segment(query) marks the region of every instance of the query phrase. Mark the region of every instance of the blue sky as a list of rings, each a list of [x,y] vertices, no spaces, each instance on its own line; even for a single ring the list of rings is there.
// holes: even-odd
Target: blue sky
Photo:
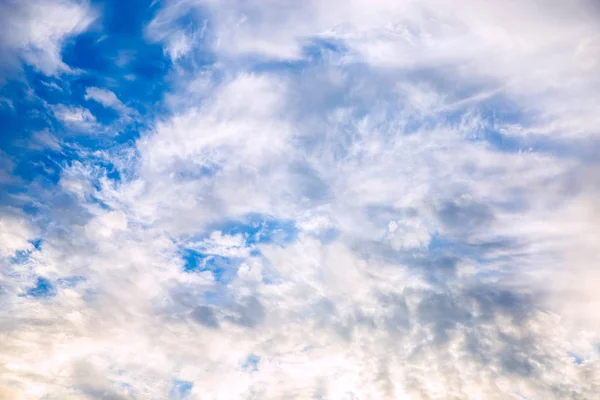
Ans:
[[[593,1],[434,1],[330,1],[314,2],[213,0],[103,1],[71,0],[0,1],[0,300],[0,398],[21,399],[484,399],[588,399],[600,391],[600,323],[598,285],[600,113],[600,10]]]

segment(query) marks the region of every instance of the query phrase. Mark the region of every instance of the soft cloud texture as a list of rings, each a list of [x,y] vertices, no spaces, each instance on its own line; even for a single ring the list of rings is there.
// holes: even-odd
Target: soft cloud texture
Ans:
[[[52,107],[53,112],[55,117],[67,127],[80,131],[91,131],[96,125],[96,118],[88,109],[77,106],[68,106],[60,104]]]
[[[170,92],[164,96],[151,123],[135,135],[59,142],[51,131],[37,130],[28,149],[76,155],[62,160],[56,183],[33,178],[7,190],[5,211],[0,214],[0,295],[5,306],[0,310],[1,398],[22,399],[284,399],[593,399],[600,390],[600,334],[598,252],[599,229],[596,103],[600,82],[594,68],[600,64],[598,10],[591,2],[409,2],[172,1],[151,5],[155,13],[139,32],[152,43],[160,43],[170,68]],[[91,112],[93,105],[133,115],[128,98],[89,83],[80,97],[91,104],[54,104],[50,117],[68,129],[89,133],[104,123]],[[6,180],[19,169],[7,162]]]
[[[99,88],[95,87],[90,87],[86,89],[85,100],[92,100],[97,102],[103,106],[109,108],[113,109],[123,115],[126,116],[133,113],[134,111],[122,103],[114,93],[106,89]]]
[[[67,72],[71,69],[62,61],[61,48],[64,42],[68,37],[82,32],[95,20],[95,14],[87,1],[55,0],[31,1],[24,2],[9,0],[0,4],[0,21],[2,38],[0,45],[7,57],[2,63],[14,63],[13,57],[21,58],[27,63],[45,75],[52,75],[62,72]]]

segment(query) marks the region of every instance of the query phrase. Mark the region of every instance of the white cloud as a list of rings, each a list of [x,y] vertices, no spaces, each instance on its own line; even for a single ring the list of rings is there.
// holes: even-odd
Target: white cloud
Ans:
[[[49,82],[41,81],[41,83],[45,86],[49,88],[51,88],[55,90],[60,91],[62,92],[63,90],[57,83],[53,82]]]
[[[6,257],[13,256],[18,251],[25,251],[34,248],[30,242],[34,237],[33,232],[26,222],[22,217],[11,215],[0,215],[0,257]]]
[[[48,393],[57,398],[167,398],[178,380],[192,383],[189,399],[299,398],[348,399],[429,399],[592,398],[600,391],[599,316],[597,312],[598,170],[577,151],[564,152],[574,138],[591,147],[593,134],[580,134],[577,122],[592,126],[585,114],[569,114],[584,98],[593,100],[596,78],[585,69],[596,61],[591,44],[583,46],[581,67],[561,58],[596,33],[590,17],[582,14],[581,2],[548,4],[534,20],[537,3],[421,2],[275,3],[204,2],[219,39],[219,80],[203,69],[191,82],[177,82],[170,113],[141,135],[133,148],[113,148],[88,154],[85,162],[73,162],[62,170],[59,186],[43,194],[40,215],[31,223],[41,230],[41,246],[30,246],[32,228],[11,219],[5,255],[26,249],[31,253],[1,271],[0,345],[2,382],[13,398],[40,398]],[[287,70],[248,71],[242,59],[248,52],[264,60],[303,57],[299,47],[314,37],[342,40],[345,54],[321,48],[321,57]],[[293,221],[298,232],[289,242],[245,237],[244,218],[250,214],[278,222]],[[155,39],[169,43],[176,17],[191,11],[197,2],[171,2],[148,28],[165,33]],[[184,250],[227,260],[191,273],[185,272]],[[95,124],[85,109],[60,106],[54,113],[67,124]],[[37,298],[26,294],[41,275],[56,287],[55,297]],[[87,97],[114,109],[122,104],[112,92],[90,87]],[[121,179],[108,179],[107,162],[119,169]],[[506,144],[489,132],[511,132]],[[172,55],[173,59],[194,50],[194,45]],[[511,116],[520,109],[524,118]]]
[[[47,148],[57,151],[61,150],[62,147],[59,141],[50,131],[46,129],[34,133],[28,144],[29,148],[36,150],[39,150]]]
[[[79,131],[85,131],[92,132],[97,126],[97,122],[95,117],[88,109],[77,106],[70,106],[59,104],[51,107],[55,117],[67,127]]]
[[[13,102],[9,99],[8,98],[0,97],[0,107],[3,108],[8,109],[12,111],[14,111],[14,106]]]
[[[62,61],[61,52],[63,43],[68,37],[76,35],[86,30],[96,17],[95,13],[87,1],[56,0],[48,1],[36,1],[23,2],[13,1],[3,2],[0,6],[0,23],[2,35],[0,46],[8,57],[4,63],[15,63],[14,57],[22,58],[25,62],[46,75],[54,75],[61,72],[67,72],[71,69]]]
[[[134,113],[134,111],[121,102],[115,94],[109,90],[95,87],[89,87],[86,89],[85,100],[92,100],[97,102],[105,107],[114,109],[121,114],[125,116],[130,115]]]
[[[212,231],[209,237],[198,242],[193,242],[185,243],[185,247],[198,251],[203,254],[216,255],[224,257],[232,257],[245,258],[250,255],[250,249],[246,243],[246,239],[243,234],[230,235],[224,234],[219,231]]]
[[[127,216],[122,212],[118,211],[114,211],[102,215],[89,222],[86,226],[86,232],[93,240],[98,236],[105,238],[111,237],[116,232],[126,230],[127,226]]]
[[[402,106],[413,90],[379,89],[395,107],[394,119],[374,104],[368,117],[357,118],[334,108],[290,108],[302,84],[274,75],[243,75],[215,87],[203,104],[161,124],[138,143],[139,169],[135,178],[115,186],[92,185],[98,178],[80,166],[64,172],[64,184],[79,182],[75,194],[96,217],[81,235],[75,226],[69,237],[78,240],[51,239],[38,256],[38,270],[87,277],[84,286],[62,290],[50,307],[86,310],[84,315],[75,314],[54,331],[36,332],[52,339],[44,349],[52,361],[46,367],[66,372],[39,389],[61,394],[63,383],[91,395],[102,389],[128,398],[166,396],[174,378],[193,382],[190,398],[244,398],[252,393],[266,399],[320,396],[327,398],[431,398],[453,395],[460,398],[504,398],[511,396],[561,398],[575,387],[584,398],[595,393],[598,368],[597,335],[591,333],[572,340],[579,328],[568,307],[562,309],[549,301],[535,299],[539,284],[526,271],[554,271],[560,265],[537,263],[550,226],[566,237],[575,237],[581,226],[568,232],[552,223],[538,231],[530,221],[552,211],[561,193],[548,197],[548,182],[560,183],[579,164],[547,154],[500,152],[470,138],[482,122],[478,114],[466,114],[460,124],[439,122],[409,135],[395,133],[407,128],[403,118],[421,114],[418,107]],[[257,245],[264,258],[247,257],[228,285],[216,283],[209,272],[182,274],[182,260],[172,238],[203,232],[208,223],[249,213],[258,212],[299,220],[306,230],[292,246]],[[204,240],[184,244],[202,253],[233,257],[250,256],[242,236],[214,231]],[[21,371],[44,371],[44,364],[34,358],[38,348],[8,362],[7,373],[15,381],[29,382]],[[426,251],[434,231],[463,248],[449,253],[461,258],[460,274],[451,256],[439,257]],[[334,226],[342,235],[328,245],[310,236],[322,226]],[[530,209],[516,214],[501,205],[517,201],[521,192]],[[104,214],[90,199],[104,200],[117,214]],[[249,353],[260,357],[256,372],[244,367]],[[68,354],[61,334],[80,331],[96,333],[70,337]],[[320,90],[334,90],[340,82],[323,80]],[[576,354],[585,361],[578,366],[568,354]],[[541,372],[548,365],[561,376]],[[207,300],[206,293],[217,292],[217,300]],[[86,301],[87,292],[96,293],[94,302]],[[95,221],[120,221],[125,214],[128,224]],[[10,345],[18,330],[4,340]],[[312,214],[322,217],[309,223]],[[324,195],[318,181],[328,189]]]
[[[495,90],[539,115],[537,123],[528,128],[536,132],[556,135],[568,133],[572,136],[597,134],[597,116],[592,105],[597,103],[600,84],[595,68],[600,62],[597,49],[600,41],[599,12],[596,4],[587,0],[569,2],[555,1],[542,5],[536,0],[521,2],[481,2],[470,0],[452,1],[392,2],[383,0],[371,2],[367,8],[362,0],[338,2],[237,1],[233,0],[173,0],[166,3],[150,26],[158,39],[171,38],[177,43],[197,43],[192,33],[178,25],[179,18],[187,13],[203,13],[211,17],[212,48],[223,61],[243,59],[250,54],[276,60],[298,60],[304,57],[303,48],[317,40],[337,41],[346,51],[340,62],[365,62],[374,66],[409,71],[444,68],[444,74],[452,74],[454,80],[466,86],[474,84]],[[178,46],[166,41],[166,50],[180,48],[179,54],[190,52],[193,46]]]
[[[194,2],[186,1],[177,1],[172,3],[167,7],[160,10],[152,21],[146,27],[145,33],[149,40],[156,42],[161,42],[164,46],[166,54],[170,57],[172,61],[176,61],[187,54],[194,49],[203,38],[206,30],[206,20],[201,21],[200,14],[196,8]],[[188,24],[181,26],[177,25],[181,17],[187,17],[199,22],[199,26]]]

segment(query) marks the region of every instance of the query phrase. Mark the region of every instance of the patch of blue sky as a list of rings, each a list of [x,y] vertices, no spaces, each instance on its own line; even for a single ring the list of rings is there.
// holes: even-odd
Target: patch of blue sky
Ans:
[[[272,243],[282,245],[290,244],[297,238],[298,230],[293,220],[287,220],[277,219],[261,214],[253,214],[247,215],[241,219],[237,220],[231,220],[214,225],[212,230],[218,230],[227,235],[232,235],[243,234],[247,246],[268,243]]]
[[[71,276],[60,278],[56,280],[56,285],[63,288],[72,288],[85,281],[87,279],[83,276],[79,276],[75,275],[77,276]]]
[[[158,100],[162,94],[157,85],[162,85],[164,77],[170,68],[170,60],[164,56],[162,46],[156,43],[150,43],[145,39],[144,29],[146,25],[155,15],[158,10],[157,2],[149,0],[129,0],[125,2],[117,0],[95,1],[102,10],[102,17],[96,27],[72,40],[63,52],[63,59],[68,65],[85,70],[88,74],[85,79],[94,79],[96,83],[104,82],[109,78],[118,82],[117,95],[127,92],[137,98]]]
[[[37,151],[29,151],[25,149],[14,151],[11,155],[17,162],[12,172],[13,176],[19,177],[26,182],[36,181],[40,183],[56,184],[60,179],[60,173],[63,165],[68,159],[66,154],[49,149]]]
[[[110,123],[118,117],[117,112],[94,102],[84,100],[85,92],[88,87],[98,87],[113,91],[129,107],[136,109],[141,114],[164,112],[160,105],[163,94],[169,87],[169,80],[165,79],[172,67],[170,60],[163,52],[162,44],[150,43],[144,36],[144,27],[157,11],[157,7],[151,7],[152,1],[131,0],[126,2],[116,1],[103,1],[97,4],[102,10],[102,18],[86,32],[69,40],[62,52],[63,61],[78,73],[62,74],[59,79],[43,75],[27,65],[23,65],[23,75],[17,79],[6,82],[0,89],[0,95],[11,100],[12,105],[5,104],[0,109],[0,117],[3,133],[0,137],[2,148],[16,140],[23,139],[25,133],[49,128],[60,135],[61,125],[53,121],[47,105],[85,106],[91,110],[99,123]],[[135,136],[137,130],[126,132],[117,132],[121,135]]]
[[[73,161],[89,162],[88,155],[95,150],[104,150],[122,146],[132,146],[140,131],[145,128],[146,121],[153,121],[157,115],[167,111],[162,102],[163,95],[172,83],[167,77],[172,70],[172,63],[164,53],[161,43],[150,43],[145,36],[144,29],[148,22],[153,18],[159,7],[149,0],[133,0],[125,2],[111,0],[93,3],[102,10],[100,19],[86,32],[67,41],[61,55],[63,60],[75,73],[64,73],[56,77],[45,76],[29,66],[22,64],[22,73],[14,78],[9,77],[0,88],[0,98],[8,100],[0,102],[0,148],[5,153],[0,155],[10,160],[8,170],[3,172],[16,176],[16,180],[5,182],[1,186],[0,204],[8,204],[15,200],[13,195],[29,191],[26,184],[35,181],[38,187],[51,186],[58,183],[62,169]],[[53,114],[52,107],[58,105],[87,108],[93,113],[98,128],[98,132],[76,131],[64,126]],[[138,117],[129,119],[127,123],[115,123],[120,119],[119,111],[85,98],[86,91],[90,86],[112,91],[127,107],[135,112]],[[35,141],[35,136],[44,130],[57,139],[53,146]],[[112,165],[104,163],[105,175],[110,179],[118,181],[122,178],[120,172]]]
[[[124,36],[105,31],[89,32],[76,38],[73,43],[65,48],[64,59],[71,66],[84,69],[85,73],[72,78],[70,85],[71,100],[65,104],[80,104],[89,109],[100,123],[107,125],[117,121],[121,115],[119,111],[106,107],[92,100],[84,100],[86,90],[90,87],[96,87],[112,91],[126,106],[149,118],[139,118],[127,126],[119,126],[117,131],[109,132],[113,137],[113,143],[122,143],[139,137],[139,129],[145,126],[144,121],[150,121],[153,117],[166,111],[161,102],[163,95],[170,87],[170,81],[165,79],[172,67],[169,59],[163,53],[161,45],[147,42],[143,37],[142,25],[136,35]],[[144,15],[142,7],[138,18]],[[120,10],[114,9],[114,13],[119,14]]]
[[[183,400],[188,398],[191,391],[193,387],[193,383],[188,381],[180,380],[173,380],[168,399],[171,400]]]
[[[115,164],[105,158],[100,157],[98,158],[93,158],[94,166],[97,170],[97,178],[92,181],[92,184],[97,188],[95,189],[100,189],[100,182],[98,178],[105,177],[114,181],[119,182],[121,181],[121,173]]]
[[[502,124],[519,124],[528,125],[535,121],[535,113],[530,110],[524,110],[522,106],[520,106],[506,96],[500,93],[497,93],[477,103],[477,109],[483,118],[489,121]]]
[[[178,73],[186,73],[191,74],[190,76],[197,74],[199,70],[209,68],[217,62],[216,54],[211,49],[211,45],[205,41],[197,38],[196,43],[197,48],[183,56],[177,60]],[[218,79],[214,81],[218,83]],[[214,77],[219,79],[219,76]]]
[[[455,248],[457,243],[449,238],[436,233],[431,237],[428,247],[428,252],[435,252],[442,251]]]
[[[43,165],[35,164],[36,157],[43,157],[33,151],[19,156],[12,156],[16,163],[13,173],[14,179],[0,185],[0,205],[18,208],[29,216],[34,217],[40,222],[40,218],[43,217],[42,212],[50,207],[56,210],[67,207],[75,206],[64,191],[51,192],[52,187],[58,183],[63,169],[71,162],[64,153],[54,159],[50,157],[41,159],[52,165],[52,170],[45,169]],[[100,189],[100,177],[105,176],[118,182],[121,177],[119,170],[103,167],[97,177],[91,179],[90,182],[95,189]],[[109,206],[90,192],[88,200],[104,209],[109,210]],[[51,190],[44,193],[48,196],[45,202],[40,202],[35,198],[36,193],[46,189]],[[85,159],[80,161],[85,163]]]
[[[418,134],[422,131],[427,129],[431,129],[440,123],[440,119],[439,115],[428,115],[424,116],[420,115],[409,115],[403,122],[403,133],[407,135]]]
[[[90,195],[87,199],[88,202],[97,206],[101,209],[105,211],[111,211],[113,210],[111,206],[106,203],[101,199],[94,195]]]
[[[22,265],[28,262],[30,257],[31,251],[25,250],[17,250],[14,255],[10,257],[10,264],[15,265]]]
[[[247,371],[254,372],[259,370],[259,365],[261,358],[258,356],[254,354],[250,354],[243,363],[242,368]]]
[[[199,240],[209,239],[211,232],[219,231],[223,235],[235,236],[242,235],[244,239],[242,246],[248,249],[248,256],[253,257],[261,257],[260,251],[256,246],[262,244],[275,244],[283,246],[290,244],[297,238],[298,230],[294,221],[276,219],[260,214],[250,214],[238,220],[230,220],[212,225]],[[195,272],[210,271],[218,283],[227,284],[232,280],[245,257],[232,257],[219,254],[219,250],[211,249],[209,245],[207,248],[182,248],[183,267],[186,272]]]
[[[484,129],[481,139],[486,141],[491,147],[498,151],[507,152],[512,152],[527,151],[530,147],[527,142],[517,137],[507,135],[493,129]]]
[[[523,151],[528,151],[532,149],[539,150],[540,140],[545,138],[535,137],[527,135],[509,135],[501,130],[508,125],[520,126],[525,128],[534,122],[531,112],[526,113],[513,102],[509,101],[506,97],[500,94],[495,94],[486,99],[476,102],[475,110],[481,117],[483,121],[481,129],[477,129],[469,140],[474,141],[484,141],[492,148],[497,151],[511,153]],[[475,105],[467,103],[453,111],[450,115],[454,114],[458,116],[463,115],[468,112],[470,107]],[[470,96],[477,96],[477,92]]]
[[[333,39],[319,38],[313,38],[304,45],[301,50],[301,58],[290,60],[267,60],[257,56],[248,58],[246,62],[252,65],[251,70],[257,72],[292,73],[302,72],[308,67],[332,61],[334,59],[344,56],[348,51],[342,41]]]
[[[29,243],[34,247],[27,250],[18,250],[10,259],[10,263],[14,265],[23,264],[27,263],[30,259],[32,252],[36,250],[40,250],[42,241],[38,239],[39,240],[34,240]]]
[[[88,87],[98,87],[110,90],[127,105],[144,114],[150,112],[158,106],[163,94],[169,87],[169,82],[164,79],[171,67],[170,60],[163,54],[161,45],[148,43],[140,37],[136,43],[131,44],[132,48],[125,47],[129,40],[121,42],[121,38],[108,34],[105,39],[101,39],[107,34],[100,32],[92,32],[78,37],[73,44],[65,49],[65,61],[70,65],[81,68],[85,68],[85,73],[73,78],[70,83],[73,102],[81,102]],[[119,52],[130,54],[127,63],[118,65],[119,61]],[[102,111],[100,106],[95,106],[91,101],[86,103],[96,114]],[[113,42],[119,42],[116,46],[116,54]],[[88,59],[92,53],[95,59]]]
[[[7,207],[18,208],[26,214],[33,217],[38,215],[42,206],[36,199],[29,198],[26,196],[27,192],[27,187],[23,185],[17,180],[16,181],[0,184],[0,206]]]
[[[2,103],[0,107],[0,127],[2,134],[0,134],[0,148],[5,149],[9,146],[18,144],[25,138],[23,133],[41,131],[53,123],[47,114],[47,109],[44,104],[39,98],[35,96],[35,92],[27,82],[27,78],[18,80],[12,80],[4,83],[0,88],[0,97],[10,99],[10,103]],[[24,66],[24,74],[33,73],[31,68]]]
[[[311,60],[322,60],[332,54],[336,54],[343,55],[348,53],[348,49],[344,42],[341,40],[333,38],[314,38],[303,47],[302,52],[305,58],[309,58]]]
[[[111,163],[107,163],[105,170],[106,170],[106,177],[112,180],[117,182],[121,181],[121,174],[119,170]]]
[[[568,353],[569,356],[572,360],[574,364],[578,365],[582,365],[584,361],[584,359],[578,355],[574,353]]]
[[[26,291],[26,295],[32,297],[41,298],[52,297],[56,295],[56,290],[54,286],[51,281],[43,277],[38,277],[35,286],[31,287]]]
[[[216,282],[223,284],[229,283],[234,277],[242,260],[239,258],[232,258],[211,254],[207,254],[184,248],[182,257],[184,262],[184,271],[189,272],[199,272],[210,271],[212,274]]]
[[[563,158],[570,158],[588,163],[599,164],[600,159],[597,155],[597,149],[600,148],[600,140],[595,138],[576,138],[553,137],[548,135],[535,133],[535,128],[523,127],[525,134],[508,135],[493,129],[486,129],[478,140],[484,140],[492,146],[495,150],[506,152],[529,152],[544,153]]]

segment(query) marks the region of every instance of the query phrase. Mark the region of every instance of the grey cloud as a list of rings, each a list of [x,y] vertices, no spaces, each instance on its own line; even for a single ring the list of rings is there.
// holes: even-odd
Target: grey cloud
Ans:
[[[427,327],[430,327],[433,334],[435,342],[439,344],[446,342],[449,338],[451,331],[459,325],[464,325],[469,323],[472,317],[471,313],[462,306],[452,295],[446,294],[430,293],[418,304],[417,315],[420,323]]]
[[[99,372],[95,366],[89,362],[81,360],[82,361],[76,361],[73,365],[74,374],[73,377],[73,382],[76,389],[84,393],[88,397],[92,399],[111,400],[124,400],[131,399],[131,397],[119,394],[114,387],[115,385]]]
[[[528,359],[529,356],[528,353],[523,353],[515,352],[516,349],[512,348],[505,348],[500,357],[500,361],[501,365],[505,371],[511,374],[517,374],[523,376],[528,377],[534,373],[534,367]]]
[[[404,296],[394,293],[387,293],[383,294],[379,294],[378,299],[384,311],[383,315],[384,327],[392,333],[400,333],[408,330],[411,326],[411,322],[410,313]]]
[[[290,170],[293,187],[300,197],[304,197],[312,203],[324,203],[330,195],[330,189],[327,182],[320,178],[315,170],[305,163],[292,163],[290,166]]]
[[[218,329],[220,326],[219,322],[212,308],[205,306],[199,306],[194,309],[191,315],[194,320],[207,327],[215,329]]]
[[[262,303],[254,296],[250,296],[232,307],[233,316],[228,317],[230,320],[235,323],[248,328],[255,328],[263,322],[265,318],[265,309]]]
[[[470,232],[474,230],[488,228],[490,224],[494,222],[494,214],[488,205],[469,200],[464,201],[450,201],[446,202],[439,208],[438,215],[445,228],[453,232]]]
[[[533,300],[532,295],[520,293],[498,287],[494,287],[483,284],[479,284],[466,291],[465,296],[475,300],[479,308],[480,318],[484,319],[493,318],[496,313],[501,313],[512,317],[516,323],[525,318],[534,310],[535,304]]]

